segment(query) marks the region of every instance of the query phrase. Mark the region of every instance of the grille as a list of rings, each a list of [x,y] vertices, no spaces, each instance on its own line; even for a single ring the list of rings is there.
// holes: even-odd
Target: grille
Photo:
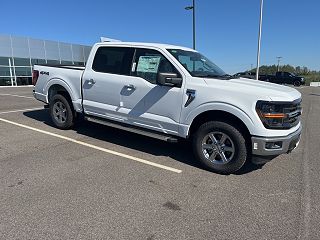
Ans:
[[[289,117],[284,120],[283,124],[285,128],[291,128],[295,126],[299,123],[302,110],[301,105],[301,99],[299,99],[289,104],[284,105],[283,112],[287,114],[288,116]]]

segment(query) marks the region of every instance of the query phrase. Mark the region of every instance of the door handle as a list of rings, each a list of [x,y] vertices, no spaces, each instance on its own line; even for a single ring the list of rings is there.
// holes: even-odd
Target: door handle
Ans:
[[[129,90],[135,90],[136,88],[134,85],[130,84],[129,85],[125,85],[125,87]]]
[[[90,85],[92,85],[96,83],[97,82],[93,79],[89,79],[87,83]]]

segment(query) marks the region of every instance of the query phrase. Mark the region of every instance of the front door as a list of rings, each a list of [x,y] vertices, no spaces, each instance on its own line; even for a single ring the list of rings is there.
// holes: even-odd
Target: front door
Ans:
[[[137,48],[132,66],[132,70],[131,77],[124,80],[124,84],[121,93],[120,105],[122,106],[119,111],[124,116],[127,118],[127,123],[143,127],[169,134],[178,134],[178,130],[182,105],[183,95],[183,87],[176,87],[162,86],[157,84],[157,77],[159,72],[170,73],[177,73],[179,77],[183,77],[177,69],[166,57],[157,50]]]

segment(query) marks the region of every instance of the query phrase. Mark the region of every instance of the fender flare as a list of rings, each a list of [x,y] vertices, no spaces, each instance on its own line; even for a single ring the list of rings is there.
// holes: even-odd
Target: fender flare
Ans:
[[[53,78],[48,81],[46,86],[44,87],[44,91],[42,91],[46,93],[46,100],[48,104],[49,102],[49,89],[54,85],[59,85],[63,87],[68,93],[72,101],[75,101],[75,97],[73,92],[71,88],[66,81],[60,78]]]

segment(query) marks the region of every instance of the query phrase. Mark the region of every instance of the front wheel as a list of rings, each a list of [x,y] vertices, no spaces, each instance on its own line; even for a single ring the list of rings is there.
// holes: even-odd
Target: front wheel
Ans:
[[[295,81],[294,84],[294,86],[299,87],[301,84],[301,82],[299,81]]]
[[[215,172],[226,174],[234,173],[238,170],[245,164],[248,155],[247,151],[246,142],[244,137],[240,131],[231,125],[227,123],[218,121],[211,121],[201,125],[196,132],[193,138],[193,145],[194,153],[196,157],[203,165],[207,167],[211,170]]]
[[[55,126],[61,129],[70,129],[74,124],[74,116],[71,104],[70,103],[66,98],[66,97],[60,94],[55,94],[49,104],[51,118]]]

